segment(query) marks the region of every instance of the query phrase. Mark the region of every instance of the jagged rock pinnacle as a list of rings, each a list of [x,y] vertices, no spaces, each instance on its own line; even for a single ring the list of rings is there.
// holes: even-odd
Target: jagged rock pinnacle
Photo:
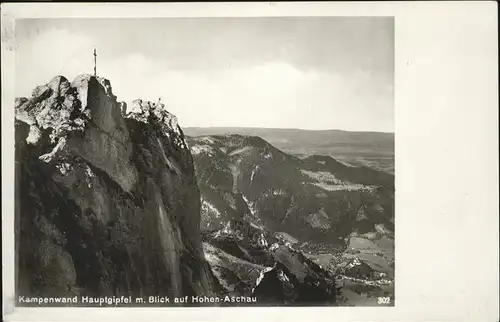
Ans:
[[[85,74],[76,77],[71,83],[63,76],[57,76],[45,85],[34,88],[31,98],[16,98],[16,173],[19,201],[16,213],[20,223],[15,235],[19,237],[18,255],[20,259],[17,294],[58,297],[81,295],[105,296],[110,295],[139,297],[148,294],[175,297],[194,295],[211,295],[215,288],[213,276],[203,256],[200,232],[200,198],[191,155],[185,144],[182,132],[175,117],[160,106],[153,106],[140,100],[132,103],[128,112],[127,104],[117,101],[108,79]]]

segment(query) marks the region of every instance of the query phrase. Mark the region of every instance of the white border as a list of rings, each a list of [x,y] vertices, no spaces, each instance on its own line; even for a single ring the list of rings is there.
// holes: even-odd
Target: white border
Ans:
[[[54,3],[2,4],[2,174],[3,314],[6,321],[93,321],[102,320],[125,321],[150,320],[183,321],[259,320],[284,321],[298,320],[341,321],[498,321],[498,239],[498,73],[497,2],[465,2],[254,3],[196,3],[58,4]],[[13,18],[54,17],[105,17],[320,16],[395,16],[396,84],[396,305],[392,308],[174,308],[163,309],[151,308],[118,309],[90,308],[40,309],[12,308],[13,280],[13,188],[13,115],[14,63],[12,29]]]

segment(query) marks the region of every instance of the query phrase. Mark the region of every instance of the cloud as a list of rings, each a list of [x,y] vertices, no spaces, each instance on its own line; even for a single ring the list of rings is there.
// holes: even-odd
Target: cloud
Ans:
[[[391,114],[392,99],[389,88],[378,85],[377,78],[362,69],[352,73],[301,69],[283,61],[273,61],[246,67],[199,70],[170,69],[166,60],[145,56],[139,47],[130,52],[122,52],[109,57],[105,53],[98,56],[98,74],[109,79],[119,100],[129,102],[137,98],[157,101],[160,96],[170,111],[177,115],[181,126],[228,126],[273,127],[316,129],[338,128],[353,130],[392,130],[392,115],[382,115],[384,110]],[[20,45],[18,55],[16,90],[23,95],[28,95],[35,86],[46,83],[58,73],[71,80],[79,74],[93,72],[92,50],[96,44],[90,37],[57,29],[48,29],[35,38]]]
[[[47,83],[52,78],[57,75],[63,75],[70,79],[84,72],[91,72],[93,68],[92,52],[94,47],[92,41],[89,37],[79,34],[70,33],[64,30],[52,28],[23,40],[18,42],[18,47],[16,53],[16,92],[17,96],[27,96],[35,86]]]

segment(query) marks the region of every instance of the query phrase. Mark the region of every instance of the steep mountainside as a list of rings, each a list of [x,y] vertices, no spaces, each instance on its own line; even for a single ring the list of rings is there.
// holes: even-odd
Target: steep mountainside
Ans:
[[[364,167],[350,167],[342,164],[329,157],[317,156],[301,159],[285,154],[260,138],[235,135],[225,136],[196,137],[189,140],[190,147],[195,160],[198,181],[202,196],[202,228],[207,230],[219,228],[229,219],[246,215],[256,225],[262,225],[274,231],[282,231],[293,236],[300,236],[305,241],[323,242],[343,244],[353,231],[361,234],[376,230],[375,225],[381,225],[390,231],[394,231],[394,219],[393,200],[394,185],[393,176]]]
[[[287,243],[264,229],[254,226],[244,220],[232,220],[221,230],[204,233],[204,246],[206,257],[210,264],[215,275],[228,293],[234,296],[251,296],[257,298],[260,305],[337,305],[339,298],[339,288],[335,279],[335,275],[323,269]]]
[[[83,74],[71,82],[61,76],[56,77],[47,84],[36,88],[31,98],[16,99],[16,212],[17,288],[19,296],[65,296],[80,295],[99,296],[122,295],[135,297],[156,295],[165,296],[210,295],[217,293],[219,285],[204,257],[199,226],[200,220],[200,197],[193,166],[193,161],[175,117],[166,111],[163,105],[138,100],[129,105],[117,102],[108,80]]]
[[[384,171],[388,173],[394,174],[394,133],[374,132],[359,132],[336,130],[312,130],[290,129],[255,128],[227,128],[223,127],[205,128],[194,128],[184,128],[184,131],[187,136],[199,136],[218,135],[237,134],[249,136],[257,136],[262,138],[285,153],[291,154],[299,157],[313,155],[318,155],[331,156],[338,160],[351,165],[360,166],[368,166],[374,169]]]
[[[232,263],[244,261],[268,267],[292,262],[289,255],[278,260],[275,252],[282,247],[305,254],[303,258],[318,264],[330,272],[330,281],[336,275],[345,276],[344,283],[349,285],[347,292],[354,289],[356,294],[382,295],[393,292],[392,278],[394,271],[393,245],[394,231],[394,176],[365,167],[352,167],[339,162],[330,157],[313,155],[305,158],[298,158],[283,152],[259,137],[236,135],[214,135],[188,138],[188,142],[193,155],[202,203],[202,228],[205,232],[204,245],[207,254],[230,254],[234,259],[223,261],[207,255],[211,265],[237,274],[242,271],[252,274],[254,266],[246,264],[247,269],[235,267]],[[303,260],[291,265],[292,272],[305,265]],[[255,255],[252,249],[264,250],[265,254]],[[239,276],[238,285],[249,278]],[[246,240],[251,240],[250,250]]]

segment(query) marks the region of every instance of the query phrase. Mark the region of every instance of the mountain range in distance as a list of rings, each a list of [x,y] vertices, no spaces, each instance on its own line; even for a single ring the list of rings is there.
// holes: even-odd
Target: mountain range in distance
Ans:
[[[229,130],[209,129],[216,134],[189,136],[187,142],[193,158],[201,200],[201,227],[204,252],[213,272],[224,287],[238,295],[265,293],[266,302],[303,303],[320,303],[334,296],[337,306],[378,306],[378,297],[388,297],[392,303],[394,294],[394,175],[365,166],[353,166],[337,161],[338,156],[312,154],[286,153],[260,136],[248,134],[248,129],[233,129]],[[310,143],[302,143],[302,148],[321,144],[319,139]],[[283,299],[283,295],[291,292],[288,288],[295,289],[296,295]],[[290,285],[282,275],[299,279]],[[335,286],[340,288],[332,292],[333,282],[327,276],[336,276]],[[188,129],[185,134],[200,134]],[[308,288],[316,284],[314,291]],[[259,271],[264,273],[258,279]],[[289,135],[287,141],[293,142]]]
[[[190,137],[214,135],[236,134],[260,137],[284,152],[301,158],[313,155],[322,155],[334,157],[336,160],[352,166],[365,166],[394,175],[394,141],[395,134],[390,132],[375,132],[347,131],[334,129],[330,130],[315,130],[293,129],[238,127],[183,127],[184,133]]]

